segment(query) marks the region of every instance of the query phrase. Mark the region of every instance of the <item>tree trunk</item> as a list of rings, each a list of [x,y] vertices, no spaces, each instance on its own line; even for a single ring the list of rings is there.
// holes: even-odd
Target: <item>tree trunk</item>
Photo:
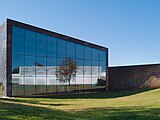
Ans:
[[[68,91],[70,94],[70,80],[67,82],[69,83],[69,87]]]

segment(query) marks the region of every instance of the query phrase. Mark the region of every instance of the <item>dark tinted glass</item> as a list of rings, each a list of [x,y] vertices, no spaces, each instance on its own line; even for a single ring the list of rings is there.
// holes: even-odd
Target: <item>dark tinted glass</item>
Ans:
[[[100,50],[86,46],[82,45],[62,39],[53,37],[39,33],[31,31],[16,27],[13,27],[12,30],[12,56],[12,92],[14,96],[28,95],[35,94],[53,93],[57,92],[61,93],[76,92],[81,92],[95,90],[100,89],[104,89],[106,86],[106,51]],[[62,65],[65,58],[71,58],[76,61],[77,68],[76,78],[71,80],[70,87],[68,81],[62,82],[64,81],[60,81],[56,75],[58,67]]]
[[[47,39],[47,56],[50,57],[56,57],[56,46],[57,38],[52,37],[48,36]]]
[[[25,56],[25,77],[30,76],[35,77],[35,66],[36,62],[35,61],[35,57],[33,56]],[[30,80],[31,84],[36,83],[34,81],[34,77],[33,80]],[[30,84],[28,80],[28,82],[26,81],[29,85]]]
[[[15,54],[24,54],[24,29],[17,27],[13,26],[12,29],[12,53]]]
[[[66,57],[66,50],[67,52],[66,45],[66,41],[64,40],[58,39],[57,42],[57,51],[58,49],[57,53],[57,57],[64,57],[62,58]]]
[[[75,43],[71,42],[67,42],[67,57],[70,58],[75,58]]]
[[[84,60],[84,90],[87,91],[91,91],[91,86],[92,82],[91,79],[92,81],[91,76],[91,69],[92,71],[91,67],[92,69],[91,65],[91,61],[89,60]]]
[[[56,70],[56,58],[47,58],[47,75],[53,75],[55,78]]]
[[[38,33],[36,35],[36,55],[39,56],[46,56],[46,36],[42,34]]]
[[[78,69],[77,70],[76,79],[76,83],[77,87],[76,88],[77,92],[83,92],[83,82],[84,84],[83,77],[84,69],[83,64],[83,60],[76,60],[77,67]]]
[[[30,30],[25,30],[25,54],[28,55],[35,55],[35,46],[36,48],[35,44],[35,40],[36,36],[35,32],[29,31]]]
[[[33,56],[25,56],[25,65],[24,69],[25,67],[24,73],[25,71],[25,78],[24,76],[25,84],[25,95],[28,95],[35,94],[35,77],[36,79],[35,70],[35,57]]]
[[[23,96],[24,94],[24,57],[20,55],[12,55],[12,95],[15,96]]]
[[[106,61],[106,51],[101,51],[100,49],[100,60]]]
[[[84,54],[84,49],[83,51],[84,46],[79,44],[76,44],[76,58],[79,59],[83,59],[83,54],[84,56],[83,52]]]
[[[99,60],[99,50],[92,48],[92,60]]]
[[[47,92],[52,93],[56,92],[56,58],[47,58],[47,84],[46,82],[47,86]]]
[[[20,76],[21,78],[23,74],[24,75],[24,73],[22,73],[21,69],[23,68],[24,64],[24,57],[20,55],[12,55],[12,74],[20,74]]]
[[[91,48],[86,46],[84,46],[84,59],[86,59],[90,60],[91,58]]]

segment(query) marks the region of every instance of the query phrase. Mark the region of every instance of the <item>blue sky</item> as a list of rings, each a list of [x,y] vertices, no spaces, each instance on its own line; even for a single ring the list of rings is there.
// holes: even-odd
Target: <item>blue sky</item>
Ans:
[[[160,63],[160,0],[13,0],[1,0],[0,15],[0,22],[4,22],[6,18],[10,18],[16,20],[30,24],[50,30],[81,39],[90,42],[110,48],[109,49],[109,65],[111,66],[132,65],[137,64]]]

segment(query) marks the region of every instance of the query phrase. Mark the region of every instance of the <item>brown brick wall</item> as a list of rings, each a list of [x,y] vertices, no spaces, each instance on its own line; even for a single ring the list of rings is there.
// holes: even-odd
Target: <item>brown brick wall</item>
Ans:
[[[109,67],[109,86],[108,88],[110,91],[119,90],[135,89],[142,88],[159,88],[160,86],[160,64],[154,64],[150,65],[145,65],[129,66],[111,67]]]

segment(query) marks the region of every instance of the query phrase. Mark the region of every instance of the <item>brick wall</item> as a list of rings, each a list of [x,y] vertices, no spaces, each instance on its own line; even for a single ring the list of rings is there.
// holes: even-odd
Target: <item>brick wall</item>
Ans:
[[[111,91],[120,90],[134,89],[143,88],[159,88],[160,86],[160,64],[154,64],[150,65],[146,65],[128,66],[110,67],[109,68],[109,85],[108,89]]]

